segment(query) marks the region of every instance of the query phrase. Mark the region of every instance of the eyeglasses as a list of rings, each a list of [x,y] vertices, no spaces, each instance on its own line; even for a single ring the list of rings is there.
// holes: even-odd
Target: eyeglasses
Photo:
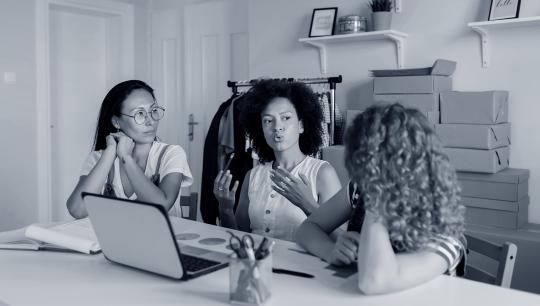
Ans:
[[[158,121],[164,117],[165,108],[164,108],[160,106],[156,106],[152,108],[151,108],[148,113],[146,110],[139,110],[132,115],[122,113],[120,114],[126,116],[130,117],[134,119],[135,123],[141,125],[145,123],[149,114],[151,115],[150,116],[153,120]]]

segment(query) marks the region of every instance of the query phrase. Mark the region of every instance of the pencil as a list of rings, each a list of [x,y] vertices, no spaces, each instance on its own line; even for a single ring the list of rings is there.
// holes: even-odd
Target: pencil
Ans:
[[[233,158],[235,154],[234,152],[230,154],[228,158],[228,160],[226,164],[223,169],[223,171],[226,171],[230,165]]]

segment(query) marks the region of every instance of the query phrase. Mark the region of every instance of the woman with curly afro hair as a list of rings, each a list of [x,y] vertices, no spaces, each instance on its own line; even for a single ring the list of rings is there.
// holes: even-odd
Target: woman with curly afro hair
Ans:
[[[237,209],[234,213],[235,194],[238,187],[238,181],[231,185],[233,178],[229,171],[221,171],[215,179],[213,192],[219,202],[220,220],[222,226],[281,239],[292,240],[298,227],[317,206],[331,198],[341,187],[336,171],[328,162],[316,159],[310,156],[318,152],[322,143],[322,113],[316,97],[309,87],[301,83],[278,80],[262,80],[253,86],[245,95],[242,101],[240,120],[252,142],[253,149],[259,156],[260,164],[247,173],[243,183]]]
[[[344,265],[357,263],[359,288],[366,294],[379,294],[402,290],[425,282],[443,273],[453,275],[463,273],[465,257],[465,245],[463,233],[464,209],[459,200],[459,189],[455,172],[442,150],[442,146],[431,125],[420,111],[405,108],[399,104],[381,106],[372,106],[356,118],[346,134],[345,164],[351,179],[350,183],[307,219],[298,230],[296,237],[297,242],[316,255],[335,265]],[[348,231],[334,242],[327,234],[348,220]]]

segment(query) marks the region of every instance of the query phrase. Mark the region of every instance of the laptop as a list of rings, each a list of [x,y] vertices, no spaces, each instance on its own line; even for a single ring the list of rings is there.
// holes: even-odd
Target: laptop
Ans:
[[[88,211],[89,217],[105,257],[109,260],[116,263],[176,279],[190,279],[225,267],[229,264],[226,254],[190,247],[180,247],[176,240],[172,226],[167,213],[161,205],[132,200],[113,198],[97,194],[83,192],[82,197]]]

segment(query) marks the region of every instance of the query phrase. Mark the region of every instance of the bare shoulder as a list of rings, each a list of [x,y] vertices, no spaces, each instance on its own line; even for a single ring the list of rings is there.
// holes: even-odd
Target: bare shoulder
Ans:
[[[337,173],[335,169],[330,163],[326,162],[324,162],[321,166],[317,174],[317,181],[322,183],[330,181],[339,180]]]

